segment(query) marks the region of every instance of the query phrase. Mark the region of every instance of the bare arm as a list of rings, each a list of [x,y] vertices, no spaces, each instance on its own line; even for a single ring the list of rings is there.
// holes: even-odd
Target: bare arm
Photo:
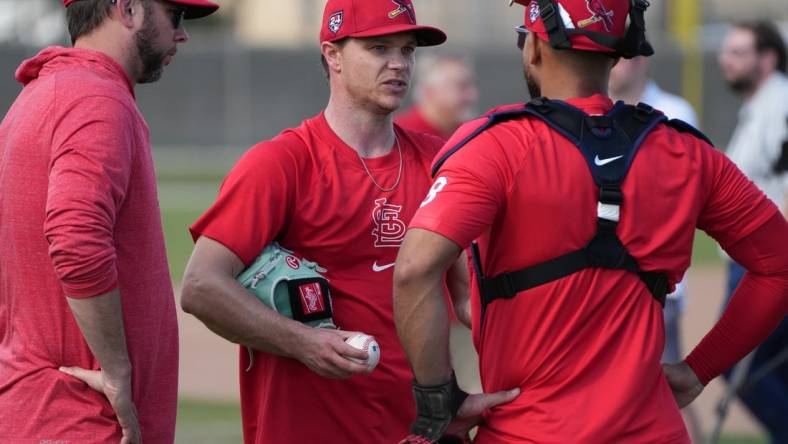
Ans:
[[[117,415],[123,436],[121,443],[141,443],[141,434],[138,423],[136,409],[132,399],[131,380],[132,369],[127,350],[120,294],[116,289],[104,294],[90,298],[67,298],[69,305],[79,327],[91,351],[99,363],[101,370],[96,371],[73,367],[65,367],[60,370],[80,379],[96,390],[105,394]]]
[[[183,310],[198,318],[212,331],[230,341],[264,352],[297,359],[321,375],[329,377],[346,377],[353,373],[363,373],[367,366],[345,359],[342,355],[365,359],[367,354],[343,343],[352,333],[336,330],[311,328],[278,314],[259,301],[238,283],[234,278],[244,270],[243,262],[230,250],[220,243],[203,236],[198,239],[184,275],[181,303]]]
[[[450,380],[452,373],[449,351],[449,319],[442,291],[442,276],[451,266],[464,268],[466,277],[465,292],[467,296],[467,263],[458,246],[447,238],[426,230],[415,228],[408,231],[399,252],[394,272],[394,312],[397,331],[414,373],[417,384],[426,386],[443,384]],[[519,395],[519,388],[488,394],[472,394],[464,400],[446,433],[459,437],[467,436],[468,431],[482,421],[482,412],[496,405],[512,401]],[[411,442],[425,442],[415,437]],[[418,419],[429,422],[428,417]],[[424,409],[417,408],[421,415]]]
[[[471,328],[471,324],[472,320],[470,308],[470,293],[469,272],[466,254],[460,254],[454,264],[447,273],[447,284],[454,308],[457,319],[466,327]]]
[[[449,319],[442,291],[442,276],[456,261],[461,250],[455,243],[437,234],[421,229],[411,229],[407,233],[400,249],[395,267],[394,280],[394,314],[397,331],[401,342],[411,364],[416,380],[422,385],[433,385],[443,383],[449,379],[452,372],[449,355]]]
[[[128,356],[119,290],[116,289],[102,295],[91,298],[67,298],[70,307],[80,329],[93,354],[99,362],[102,370],[108,374],[118,378],[129,378],[131,374],[131,364]]]

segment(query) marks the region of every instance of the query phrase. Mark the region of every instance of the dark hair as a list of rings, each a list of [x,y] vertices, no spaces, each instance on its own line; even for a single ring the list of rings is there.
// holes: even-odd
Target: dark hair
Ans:
[[[776,71],[786,73],[786,45],[779,31],[773,22],[763,20],[747,21],[735,23],[735,27],[748,30],[753,33],[755,40],[755,46],[758,53],[762,54],[767,51],[773,51],[777,58]]]
[[[98,27],[109,14],[114,4],[109,0],[81,0],[71,3],[67,8],[67,14],[68,30],[71,38],[72,46],[78,38],[88,34]]]
[[[96,29],[110,14],[111,8],[115,6],[117,0],[78,0],[69,5],[66,12],[69,34],[73,45],[79,37],[86,35]],[[150,11],[150,4],[149,0],[139,0],[148,15]]]
[[[325,72],[326,77],[330,79],[330,71],[327,62],[325,58],[322,54],[322,51],[321,53],[321,63]],[[349,40],[350,37],[346,37],[341,39],[334,42],[333,43],[339,47],[341,48],[345,46]]]

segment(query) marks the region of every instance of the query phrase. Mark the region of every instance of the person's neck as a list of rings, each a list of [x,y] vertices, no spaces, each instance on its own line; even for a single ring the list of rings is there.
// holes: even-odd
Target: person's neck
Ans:
[[[324,113],[328,125],[339,137],[343,141],[362,157],[366,158],[383,156],[390,152],[396,141],[393,126],[391,114],[377,114],[361,109],[353,104],[339,98],[332,94]]]
[[[107,36],[97,30],[89,35],[83,36],[77,39],[74,44],[74,48],[94,50],[102,53],[108,56],[121,66],[132,83],[132,87],[135,83],[134,69],[128,49],[117,43],[119,41],[112,36]]]
[[[458,125],[452,119],[448,118],[436,107],[430,106],[427,102],[417,104],[417,108],[426,122],[443,134],[452,134],[456,129]]]
[[[597,80],[585,78],[564,78],[546,78],[541,81],[541,91],[542,95],[550,99],[565,100],[573,98],[588,97],[597,94],[608,95],[607,81]]]

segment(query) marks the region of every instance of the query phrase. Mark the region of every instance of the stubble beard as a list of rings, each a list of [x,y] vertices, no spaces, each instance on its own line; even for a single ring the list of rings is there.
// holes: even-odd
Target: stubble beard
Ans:
[[[534,99],[542,96],[541,91],[541,87],[537,82],[530,74],[527,68],[524,68],[524,78],[531,98]]]
[[[157,51],[154,47],[154,41],[158,38],[159,34],[155,27],[150,19],[150,15],[146,13],[145,22],[140,30],[135,34],[135,44],[141,65],[141,72],[136,82],[142,84],[156,82],[161,78],[164,66],[164,60],[166,56],[166,51]]]

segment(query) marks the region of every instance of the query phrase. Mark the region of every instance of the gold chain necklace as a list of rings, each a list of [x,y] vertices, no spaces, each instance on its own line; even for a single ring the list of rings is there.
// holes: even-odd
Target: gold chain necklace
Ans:
[[[379,185],[371,173],[360,154],[356,151],[359,159],[366,173],[372,181],[375,186],[379,189],[384,192],[389,192],[394,190],[398,185],[400,181],[403,169],[403,156],[401,148],[400,143],[396,134],[395,135],[395,140],[396,144],[399,154],[399,170],[397,178],[393,186],[389,188],[385,188]]]

